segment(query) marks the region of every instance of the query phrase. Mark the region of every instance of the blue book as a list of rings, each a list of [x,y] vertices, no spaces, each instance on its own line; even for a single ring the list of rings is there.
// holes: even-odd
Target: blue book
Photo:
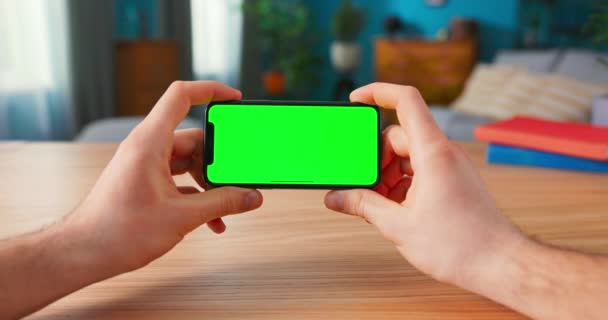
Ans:
[[[525,166],[529,166],[571,170],[594,172],[608,173],[608,161],[600,161],[581,158],[546,152],[529,149],[493,144],[489,144],[487,150],[487,163],[502,164]]]

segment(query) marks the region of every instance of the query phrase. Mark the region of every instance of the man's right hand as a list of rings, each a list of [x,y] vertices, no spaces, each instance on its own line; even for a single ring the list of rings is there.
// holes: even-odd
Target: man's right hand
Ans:
[[[386,238],[392,241],[407,260],[422,271],[441,281],[452,283],[474,291],[474,278],[498,260],[500,252],[511,249],[527,239],[498,209],[472,164],[460,147],[447,139],[437,126],[424,101],[416,89],[409,87],[380,83],[376,83],[358,89],[351,94],[351,101],[376,105],[390,109],[396,109],[400,125],[385,129],[382,163],[382,181],[375,191],[365,190],[333,191],[326,196],[325,203],[328,208],[341,212],[362,217],[377,227]]]
[[[362,217],[377,227],[384,236],[394,242],[402,255],[415,266],[438,280],[451,283],[503,304],[536,319],[605,319],[608,312],[608,257],[585,254],[544,245],[531,240],[520,232],[499,210],[467,156],[458,146],[447,139],[439,129],[418,91],[410,87],[377,83],[356,90],[351,95],[351,100],[396,109],[400,125],[388,128],[384,134],[384,153],[382,161],[382,182],[376,191],[366,190],[332,191],[326,197],[325,202],[330,209]]]

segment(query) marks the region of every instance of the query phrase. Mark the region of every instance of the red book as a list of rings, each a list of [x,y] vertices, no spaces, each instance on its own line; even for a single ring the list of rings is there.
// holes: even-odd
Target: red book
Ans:
[[[551,121],[521,116],[517,116],[511,119],[477,127],[475,131],[475,137],[481,141],[539,150],[595,160],[608,160],[608,127],[602,127],[585,124]]]

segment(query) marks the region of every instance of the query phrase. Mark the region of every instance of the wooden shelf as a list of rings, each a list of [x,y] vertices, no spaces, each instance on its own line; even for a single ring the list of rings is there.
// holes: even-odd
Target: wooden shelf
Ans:
[[[165,40],[159,41],[143,40],[141,41],[120,41],[115,44],[116,60],[116,98],[117,114],[123,116],[143,115],[147,114],[172,82],[178,79],[178,47],[176,41]]]
[[[418,39],[397,39],[377,38],[375,42],[375,68],[377,81],[416,86],[429,104],[449,104],[461,93],[476,61],[477,43],[473,40],[430,41]]]

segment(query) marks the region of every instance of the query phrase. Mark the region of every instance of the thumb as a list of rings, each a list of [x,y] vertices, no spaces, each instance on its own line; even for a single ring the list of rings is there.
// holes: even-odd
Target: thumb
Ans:
[[[185,214],[184,222],[188,231],[190,231],[207,222],[224,216],[253,210],[261,206],[263,199],[261,193],[256,190],[233,187],[222,187],[213,189],[200,193],[184,195],[177,199],[178,206]]]
[[[356,189],[354,190],[348,190],[332,191],[327,194],[325,198],[325,205],[332,210],[362,217],[382,230],[385,224],[389,223],[389,216],[393,215],[390,213],[398,209],[400,205],[386,198],[374,191],[365,189]]]

